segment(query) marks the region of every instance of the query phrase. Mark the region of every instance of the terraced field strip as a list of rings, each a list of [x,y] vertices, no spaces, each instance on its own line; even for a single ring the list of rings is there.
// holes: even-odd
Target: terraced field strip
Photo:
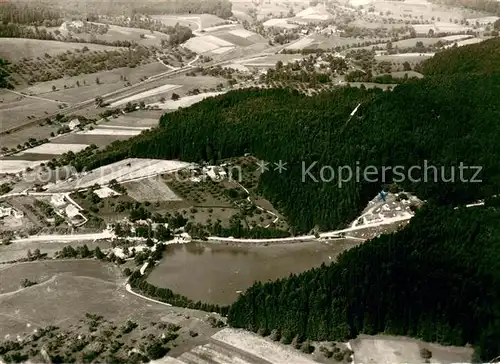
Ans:
[[[130,182],[152,177],[158,175],[179,170],[187,167],[192,164],[179,161],[160,160],[152,159],[126,159],[121,161],[95,169],[82,177],[72,181],[64,181],[48,188],[49,191],[62,192],[71,191],[79,189],[84,189],[97,183],[102,186],[108,184],[113,178],[120,182]]]
[[[256,357],[274,364],[287,364],[291,363],[298,364],[315,364],[315,361],[297,352],[290,348],[265,339],[255,334],[241,330],[228,328],[220,331],[212,336],[212,339],[217,340],[248,353]]]
[[[128,129],[120,128],[103,128],[99,127],[94,129],[80,132],[77,134],[84,135],[106,135],[115,136],[113,135],[120,136],[134,136],[138,135],[144,130],[148,129],[149,128],[141,129],[134,129],[126,128]]]
[[[122,99],[116,99],[116,101],[111,101],[109,107],[115,107],[123,105],[129,102],[133,102],[141,99],[171,91],[178,88],[182,87],[182,85],[172,85],[168,84],[159,87],[129,96]]]
[[[86,144],[64,144],[50,143],[47,143],[28,149],[24,151],[17,153],[17,155],[32,154],[41,154],[60,155],[66,153],[70,151],[76,153],[90,146]]]
[[[27,168],[33,168],[43,163],[49,162],[46,160],[35,161],[25,160],[10,160],[2,159],[0,162],[0,174],[11,174],[18,173],[23,171]]]

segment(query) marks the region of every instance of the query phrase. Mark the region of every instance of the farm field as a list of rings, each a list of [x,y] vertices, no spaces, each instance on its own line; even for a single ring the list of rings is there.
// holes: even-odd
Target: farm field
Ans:
[[[395,2],[381,0],[373,2],[372,6],[375,8],[375,13],[381,12],[385,14],[389,11],[391,13],[389,16],[385,15],[387,17],[399,18],[402,15],[410,15],[413,17],[422,17],[423,20],[430,20],[434,17],[435,19],[440,18],[444,20],[451,18],[460,20],[467,16],[470,12],[455,8],[437,5],[425,0],[407,1],[400,3],[393,3]]]
[[[69,133],[64,135],[57,139],[58,142],[69,144],[85,144],[89,145],[94,144],[99,147],[103,147],[108,145],[117,140],[125,140],[131,137],[128,135],[92,135],[76,133]]]
[[[325,21],[330,19],[334,16],[325,9],[324,9],[322,5],[315,5],[317,6],[312,6],[305,9],[297,13],[294,20],[303,21]]]
[[[359,363],[378,363],[382,362],[393,363],[421,363],[420,349],[424,348],[431,351],[432,355],[432,363],[466,363],[471,361],[473,350],[472,348],[456,347],[451,347],[428,343],[423,342],[419,340],[402,337],[379,335],[375,336],[361,335],[357,338],[349,342],[354,352],[354,362]]]
[[[39,83],[22,90],[28,94],[35,95],[49,99],[62,101],[70,103],[75,103],[84,101],[94,99],[96,95],[103,95],[124,88],[126,81],[135,84],[148,77],[153,76],[169,70],[159,62],[155,62],[149,64],[140,66],[133,68],[121,68],[89,74],[83,74],[78,76]],[[52,91],[53,85],[58,90]],[[96,79],[99,79],[99,84],[96,83]],[[76,86],[79,81],[80,87]],[[67,89],[63,88],[66,84]],[[125,76],[127,81],[123,79]]]
[[[214,15],[210,14],[180,14],[178,15],[152,15],[151,18],[156,20],[160,20],[164,25],[174,26],[178,23],[182,25],[190,27],[194,31],[216,26],[225,22],[225,20]]]
[[[167,185],[161,177],[155,177],[133,182],[129,182],[122,185],[127,191],[127,195],[137,201],[142,202],[148,201],[151,202],[176,201],[182,201],[182,198],[178,197]]]
[[[23,171],[27,168],[32,168],[38,166],[41,162],[46,162],[49,160],[14,160],[0,159],[0,174],[13,174],[18,173]]]
[[[16,154],[20,156],[27,154],[37,154],[56,155],[60,155],[67,152],[71,151],[76,153],[90,146],[86,144],[63,144],[58,141],[57,143],[51,143],[53,142],[43,144],[26,150]]]
[[[235,47],[244,48],[252,46],[256,44],[267,44],[267,41],[261,36],[253,32],[246,30],[240,26],[232,25],[224,25],[219,27],[207,28],[204,34],[190,39],[183,45],[187,48],[194,52],[201,54],[209,53],[210,54],[218,54],[225,53],[235,48]]]
[[[69,50],[81,49],[86,46],[90,50],[98,51],[107,50],[116,50],[116,47],[95,44],[62,42],[58,41],[40,40],[21,38],[0,38],[0,57],[8,60],[12,62],[18,61],[23,58],[36,58],[46,53],[50,55],[54,55],[59,53],[63,53]]]
[[[108,184],[111,180],[115,179],[119,182],[125,182],[150,176],[157,174],[172,172],[186,167],[190,165],[189,163],[177,161],[160,160],[150,159],[126,159],[119,162],[113,163],[93,170],[84,176],[79,178],[74,181],[64,181],[56,184],[49,187],[47,191],[54,192],[72,191],[76,189],[83,189],[92,186],[97,183],[102,186]]]
[[[212,338],[249,353],[263,360],[269,361],[274,364],[286,364],[290,363],[299,364],[312,364],[317,363],[312,358],[307,356],[300,352],[289,347],[276,343],[252,333],[242,330],[226,328],[213,335]]]
[[[20,96],[5,91],[0,94],[0,100],[3,100],[0,104],[0,131],[4,131],[22,123],[28,122],[28,116],[30,117],[34,116],[40,118],[47,114],[56,113],[59,109],[58,104],[54,102]]]
[[[172,100],[168,100],[163,103],[160,102],[149,104],[150,106],[154,106],[164,110],[176,110],[182,107],[186,107],[190,106],[207,98],[217,96],[222,94],[226,92],[209,92],[191,96],[185,96],[176,101]]]
[[[145,91],[119,100],[114,102],[111,102],[110,107],[116,107],[121,106],[129,102],[133,102],[149,97],[167,93],[167,92],[172,91],[183,86],[181,85],[166,84],[162,86]]]
[[[162,98],[171,99],[172,94],[175,93],[181,96],[185,95],[189,91],[196,89],[201,91],[210,88],[214,88],[221,83],[226,84],[227,80],[221,77],[205,76],[200,75],[196,76],[178,76],[170,77],[166,80],[160,80],[149,83],[144,89],[144,93],[160,87],[168,86],[163,89],[163,92],[154,94],[149,96],[145,93],[142,99],[146,104],[154,102],[159,102]],[[140,92],[137,89],[134,94],[127,94],[123,95],[119,98],[114,98],[108,101],[116,102],[129,97],[136,97],[134,96]],[[180,87],[174,89],[169,86],[175,85]],[[134,112],[133,116],[135,117],[135,113],[141,110]],[[139,101],[137,98],[135,102]]]
[[[77,134],[83,135],[98,136],[126,136],[130,137],[138,135],[144,130],[146,130],[149,128],[142,128],[138,127],[134,128],[133,127],[123,128],[115,127],[117,128],[110,127],[106,127],[102,126],[93,129],[79,132]]]
[[[147,110],[147,114],[143,113],[144,117],[141,117],[136,114],[142,111],[136,111],[132,114],[121,115],[117,118],[113,118],[109,119],[109,121],[98,124],[102,127],[106,126],[107,127],[145,127],[143,128],[157,126],[159,123],[159,119],[164,112],[160,112],[160,113]]]
[[[449,48],[455,45],[455,44],[459,47],[480,43],[483,41],[484,41],[484,39],[478,38],[471,38],[467,39],[458,41],[453,44],[445,46],[445,48]]]
[[[296,1],[290,2],[288,8],[285,1],[272,0],[266,1],[261,4],[258,9],[257,18],[259,20],[266,18],[270,16],[286,16],[290,10],[291,7],[296,15],[298,13],[309,7],[309,1],[300,0]]]
[[[302,60],[303,57],[299,54],[275,54],[267,56],[244,60],[245,61],[237,61],[238,64],[241,64],[247,67],[257,66],[258,67],[263,67],[267,66],[271,67],[275,67],[276,63],[279,61],[283,62],[283,64],[286,64]]]
[[[402,63],[407,61],[413,66],[423,60],[431,58],[435,54],[431,53],[403,53],[405,54],[383,55],[376,55],[375,58],[378,61],[400,62]]]
[[[402,48],[413,47],[415,46],[417,42],[421,42],[425,46],[429,46],[435,44],[439,41],[445,39],[443,38],[430,38],[418,37],[416,38],[408,39],[396,41],[397,42],[392,42],[392,46]]]
[[[156,286],[167,287],[196,301],[223,304],[231,304],[238,296],[237,291],[244,291],[256,281],[264,282],[287,276],[291,273],[298,273],[331,261],[341,252],[359,244],[359,241],[342,240],[324,244],[316,242],[278,244],[266,246],[229,246],[224,244],[210,243],[193,243],[176,246],[172,245],[168,247],[163,259],[148,276],[148,281]]]
[[[288,47],[290,49],[333,49],[336,47],[348,46],[350,47],[358,45],[362,41],[355,38],[335,36],[326,36],[317,34],[313,34],[304,39],[297,42],[293,44]],[[385,45],[388,39],[379,38],[377,39],[371,39],[372,42],[376,41],[381,43]],[[372,45],[368,48],[371,49]]]
[[[274,27],[286,29],[293,29],[298,28],[298,25],[289,23],[288,21],[292,19],[290,18],[277,18],[273,19],[270,19],[264,22],[263,25],[265,27]]]

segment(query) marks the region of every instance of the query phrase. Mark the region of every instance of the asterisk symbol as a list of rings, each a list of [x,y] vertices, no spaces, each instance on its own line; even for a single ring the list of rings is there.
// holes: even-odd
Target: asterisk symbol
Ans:
[[[264,172],[269,170],[268,166],[269,164],[270,163],[263,161],[265,160],[260,160],[258,163],[257,161],[258,169],[261,172],[259,173],[264,173]]]
[[[285,167],[287,164],[288,163],[281,161],[283,160],[279,160],[279,161],[277,164],[276,162],[274,163],[276,167],[275,168],[274,170],[279,172],[281,174],[282,172],[287,170],[287,168]]]

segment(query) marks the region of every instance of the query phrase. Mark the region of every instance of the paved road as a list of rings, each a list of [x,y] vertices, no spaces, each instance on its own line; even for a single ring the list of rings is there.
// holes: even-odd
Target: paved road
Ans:
[[[227,242],[244,243],[277,243],[275,242],[284,243],[290,242],[305,241],[315,240],[318,238],[314,235],[304,235],[300,236],[283,238],[255,239],[245,239],[221,237],[208,237],[208,240],[215,241]],[[413,216],[399,216],[401,217],[389,218],[384,220],[380,222],[370,224],[366,224],[359,226],[351,227],[344,229],[321,233],[319,234],[319,238],[338,238],[342,233],[346,233],[365,229],[375,227],[391,224],[397,222],[401,222],[410,220]]]

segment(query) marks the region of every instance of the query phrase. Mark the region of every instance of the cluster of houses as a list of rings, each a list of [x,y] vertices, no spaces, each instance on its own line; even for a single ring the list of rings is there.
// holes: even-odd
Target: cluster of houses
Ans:
[[[4,206],[0,206],[0,218],[8,217],[11,216],[15,218],[19,219],[24,217],[24,212],[16,209],[12,207]]]
[[[87,219],[81,214],[80,209],[73,204],[67,201],[64,194],[55,194],[51,196],[51,203],[55,208],[57,213],[61,216],[66,216],[72,224],[74,226],[80,226],[86,223]]]

